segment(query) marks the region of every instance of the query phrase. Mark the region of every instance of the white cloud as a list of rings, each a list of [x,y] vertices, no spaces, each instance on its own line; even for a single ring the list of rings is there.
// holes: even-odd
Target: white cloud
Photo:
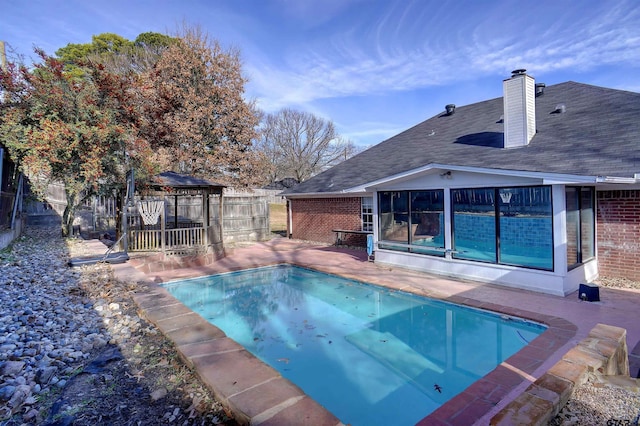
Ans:
[[[268,62],[247,64],[252,76],[252,86],[266,109],[295,104],[306,104],[320,99],[411,90],[496,74],[505,76],[514,68],[526,68],[531,72],[544,73],[556,70],[584,70],[617,63],[637,64],[640,57],[640,12],[633,3],[626,3],[626,7],[609,9],[607,4],[593,3],[590,12],[565,13],[557,16],[544,13],[544,9],[535,8],[537,20],[525,14],[502,25],[503,16],[476,16],[451,25],[451,34],[441,34],[442,24],[430,29],[415,30],[417,23],[411,19],[420,15],[409,8],[388,10],[374,27],[367,27],[355,20],[350,30],[328,37],[304,45],[294,44],[294,50],[284,62],[276,65]],[[398,28],[414,29],[413,34],[404,34]],[[442,10],[434,14],[442,18]],[[436,22],[433,18],[424,25]]]

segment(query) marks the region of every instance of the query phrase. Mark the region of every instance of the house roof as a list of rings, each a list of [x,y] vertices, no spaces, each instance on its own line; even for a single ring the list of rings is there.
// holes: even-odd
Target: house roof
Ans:
[[[157,175],[153,176],[152,181],[153,185],[158,186],[184,189],[207,188],[215,188],[220,189],[226,187],[220,184],[211,182],[204,179],[198,178],[193,176],[185,175],[170,171],[164,172]]]
[[[433,164],[455,167],[476,168],[528,173],[532,172],[581,176],[633,178],[640,170],[640,93],[612,89],[571,82],[547,86],[543,95],[536,97],[536,134],[526,147],[503,149],[503,97],[455,108],[454,114],[441,113],[387,140],[284,192],[285,194],[328,193],[344,192],[390,177]],[[560,103],[565,105],[565,112],[560,113],[556,111]]]

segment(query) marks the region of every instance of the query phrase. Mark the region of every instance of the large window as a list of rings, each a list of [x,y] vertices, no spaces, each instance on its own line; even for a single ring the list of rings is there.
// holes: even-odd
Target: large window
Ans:
[[[373,231],[373,197],[363,197],[361,200],[361,212],[362,224],[361,231]]]
[[[566,187],[566,210],[567,232],[567,260],[568,268],[571,269],[595,257],[595,246],[594,213],[595,205],[593,188],[587,187]]]
[[[456,189],[451,191],[454,234],[453,238],[454,258],[473,260],[497,263],[495,207],[494,201],[495,191],[492,187],[483,189]]]
[[[550,270],[553,270],[553,229],[551,195],[550,187],[520,187],[516,188],[500,188],[498,202],[500,215],[499,226],[499,263]]]
[[[409,223],[408,204],[408,191],[394,191],[392,192],[383,192],[379,193],[379,239],[383,241],[395,242],[405,244],[409,244],[409,232],[408,227]]]
[[[532,187],[461,189],[451,190],[453,225],[453,258],[542,269],[553,270],[553,236],[551,191],[549,186]]]
[[[417,253],[444,256],[444,217],[443,213],[444,205],[444,195],[443,190],[425,190],[423,191],[392,191],[379,193],[379,247],[394,250],[408,251]]]

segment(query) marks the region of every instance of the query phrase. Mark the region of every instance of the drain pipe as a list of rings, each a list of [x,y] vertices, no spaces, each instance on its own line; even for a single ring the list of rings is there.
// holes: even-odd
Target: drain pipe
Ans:
[[[291,239],[293,234],[292,223],[292,209],[291,205],[293,200],[287,199],[286,203],[287,209],[287,236],[290,240]]]

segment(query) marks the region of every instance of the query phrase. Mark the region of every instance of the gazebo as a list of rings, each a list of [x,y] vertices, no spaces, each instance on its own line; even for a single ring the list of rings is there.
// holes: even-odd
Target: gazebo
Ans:
[[[173,172],[165,172],[155,176],[141,189],[136,189],[135,207],[130,208],[127,221],[128,251],[161,252],[165,255],[181,256],[194,255],[213,255],[217,257],[224,255],[223,234],[223,190],[225,186],[202,179]],[[217,212],[214,210],[217,203]]]

